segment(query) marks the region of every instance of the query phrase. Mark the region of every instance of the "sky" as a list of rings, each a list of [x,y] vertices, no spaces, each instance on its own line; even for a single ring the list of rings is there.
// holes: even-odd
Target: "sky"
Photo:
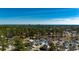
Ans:
[[[79,25],[79,8],[0,8],[0,24],[49,24],[54,25],[52,24],[56,25],[54,24],[58,25],[61,24],[65,25],[63,24],[67,25],[66,24],[70,25],[71,24],[75,25]]]

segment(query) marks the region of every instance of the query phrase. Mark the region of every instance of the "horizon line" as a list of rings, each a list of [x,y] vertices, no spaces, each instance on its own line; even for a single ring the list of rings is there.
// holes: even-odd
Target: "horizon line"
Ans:
[[[0,24],[1,25],[79,25],[79,24]]]

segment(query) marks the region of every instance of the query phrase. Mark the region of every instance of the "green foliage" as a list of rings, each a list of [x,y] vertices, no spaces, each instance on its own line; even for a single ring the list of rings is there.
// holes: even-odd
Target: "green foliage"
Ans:
[[[20,51],[24,51],[25,49],[25,45],[23,43],[23,39],[19,38],[21,37],[16,36],[14,39],[14,42],[15,50]]]
[[[6,49],[8,46],[8,39],[5,38],[7,37],[3,37],[1,38],[0,39],[0,43],[2,47],[1,51],[2,49],[2,51],[6,50]]]
[[[55,51],[56,50],[56,46],[52,43],[50,43],[49,46],[50,46],[49,51]]]
[[[64,25],[60,26],[62,25],[3,25],[1,26],[0,27],[0,44],[2,47],[1,51],[2,50],[3,51],[7,49],[5,48],[7,48],[9,44],[14,46],[15,48],[15,50],[20,51],[30,50],[31,47],[29,43],[25,42],[27,43],[22,43],[24,42],[23,38],[24,39],[27,37],[33,38],[34,36],[36,38],[45,37],[45,38],[49,35],[50,37],[50,34],[47,33],[53,33],[52,36],[56,35],[54,36],[56,36],[57,33],[62,33],[60,35],[62,36],[64,30],[69,29],[75,30],[78,31],[79,34],[79,26],[77,26],[73,25],[75,26],[70,25],[72,26]],[[56,46],[52,43],[49,44],[50,46],[49,50],[52,51],[56,50]],[[7,36],[8,33],[10,37],[11,34],[12,38],[11,39],[13,40],[8,40],[9,38]],[[1,37],[2,36],[4,37]],[[71,46],[70,47],[71,49]]]

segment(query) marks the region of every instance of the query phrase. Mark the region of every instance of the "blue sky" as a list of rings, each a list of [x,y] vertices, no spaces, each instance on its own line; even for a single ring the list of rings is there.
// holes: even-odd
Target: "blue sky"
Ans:
[[[0,24],[78,24],[79,26],[79,9],[77,8],[0,8]]]

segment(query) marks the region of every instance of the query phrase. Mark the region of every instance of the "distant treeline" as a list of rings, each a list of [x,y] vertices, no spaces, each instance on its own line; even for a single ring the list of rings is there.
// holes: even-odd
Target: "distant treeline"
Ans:
[[[67,29],[78,30],[79,29],[79,25],[30,25],[32,24],[26,25],[20,25],[16,24],[18,25],[0,25],[0,28],[53,28],[57,29],[55,28]]]

